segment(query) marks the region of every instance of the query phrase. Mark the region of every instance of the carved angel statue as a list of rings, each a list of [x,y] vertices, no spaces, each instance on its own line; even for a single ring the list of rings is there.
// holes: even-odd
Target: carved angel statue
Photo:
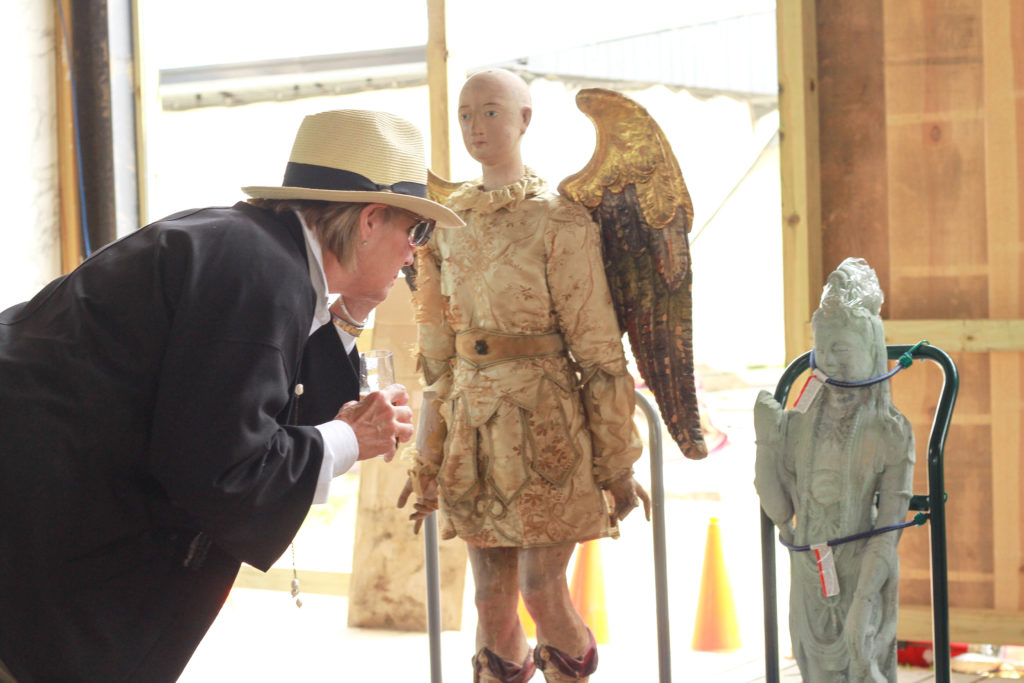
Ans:
[[[597,139],[594,155],[581,171],[564,179],[557,188],[562,195],[585,206],[600,229],[604,267],[620,328],[626,333],[641,376],[653,393],[668,430],[687,459],[702,459],[709,453],[702,433],[695,386],[692,341],[692,275],[688,236],[692,228],[693,207],[682,173],[665,135],[646,109],[621,93],[601,88],[579,90],[576,104],[595,124]],[[428,196],[443,204],[463,183],[450,182],[429,171]],[[408,284],[415,289],[415,266],[405,269]]]
[[[640,372],[654,392],[670,430],[688,457],[701,458],[708,453],[701,436],[693,376],[687,234],[692,218],[690,200],[674,157],[660,130],[640,106],[609,90],[583,90],[576,100],[598,127],[597,151],[584,170],[563,182],[557,195],[521,161],[520,142],[533,116],[528,86],[518,76],[498,69],[472,75],[460,93],[458,115],[467,152],[481,165],[482,178],[463,184],[431,182],[431,192],[467,222],[464,229],[439,231],[417,254],[414,298],[424,395],[410,479],[398,505],[416,491],[414,518],[417,523],[439,505],[441,536],[465,539],[473,569],[479,618],[473,680],[524,682],[539,668],[547,681],[586,680],[598,665],[595,639],[572,606],[564,574],[576,543],[619,534],[618,522],[642,502],[649,514],[649,498],[632,474],[643,447],[634,424],[635,392],[620,338],[627,331]],[[519,591],[538,628],[538,646],[530,648],[517,617]]]

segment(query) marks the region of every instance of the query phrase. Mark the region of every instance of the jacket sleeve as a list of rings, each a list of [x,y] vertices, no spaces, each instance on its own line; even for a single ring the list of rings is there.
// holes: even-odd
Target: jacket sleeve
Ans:
[[[312,316],[312,291],[304,265],[280,273],[281,262],[257,253],[216,260],[186,250],[168,248],[168,256],[161,260],[167,304],[173,311],[173,320],[160,372],[150,438],[150,472],[167,492],[171,503],[234,558],[265,570],[283,553],[304,518],[312,500],[323,454],[323,442],[315,427],[285,426],[289,399]]]

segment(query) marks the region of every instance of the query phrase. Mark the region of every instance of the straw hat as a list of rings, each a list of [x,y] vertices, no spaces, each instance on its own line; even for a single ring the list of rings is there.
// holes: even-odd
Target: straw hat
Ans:
[[[303,199],[342,202],[380,203],[400,208],[433,220],[441,227],[458,227],[465,224],[456,214],[440,204],[426,199],[427,174],[421,133],[414,125],[399,117],[387,113],[357,110],[337,110],[306,116],[297,133],[281,186],[251,186],[241,188],[249,196],[268,199]]]

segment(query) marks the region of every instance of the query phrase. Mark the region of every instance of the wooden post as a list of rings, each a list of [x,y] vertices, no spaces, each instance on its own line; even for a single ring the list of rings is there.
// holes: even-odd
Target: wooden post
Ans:
[[[396,507],[396,501],[407,477],[407,466],[400,453],[390,464],[378,459],[359,462],[360,484],[347,622],[351,626],[421,631],[426,628],[426,605],[423,533],[414,536],[412,523],[408,519],[412,505],[412,499],[403,510]],[[415,356],[416,329],[409,288],[399,281],[386,301],[375,309],[372,343],[363,345],[362,349],[387,348],[395,353],[396,381],[409,388],[414,409],[418,409],[422,397],[417,376]],[[440,542],[441,610],[442,629],[460,630],[467,554],[464,542],[456,540]]]
[[[78,266],[82,259],[81,217],[79,203],[77,158],[70,64],[71,36],[71,25],[70,0],[58,0],[54,7],[56,71],[57,129],[58,163],[61,264],[62,272],[66,273]]]
[[[888,211],[887,154],[884,31],[879,30],[883,0],[835,0],[817,5],[818,127],[820,167],[821,262],[822,276],[833,271],[846,257],[863,257],[876,272],[883,292],[891,293],[890,270],[891,228]],[[883,304],[881,315],[889,319],[888,304]]]
[[[452,38],[450,29],[448,0],[428,0],[427,75],[430,107],[431,169],[444,179],[451,179],[451,139],[460,139],[456,117],[458,94],[466,74],[465,69],[461,68],[452,48]]]
[[[423,533],[414,537],[408,516],[412,501],[401,511],[394,505],[407,477],[400,455],[390,465],[378,459],[361,463],[359,500],[348,616],[348,625],[421,631],[426,629],[426,580]],[[436,174],[448,178],[451,172],[449,146],[450,132],[455,124],[455,100],[449,86],[451,75],[461,87],[462,76],[453,70],[449,42],[446,0],[428,0],[428,30],[427,61],[431,125],[431,165]],[[396,354],[396,380],[410,389],[414,411],[418,409],[422,394],[415,366],[416,332],[410,292],[405,283],[399,282],[388,299],[375,310],[372,344],[373,348],[389,348]],[[439,543],[442,629],[460,630],[467,558],[466,545],[458,539]]]
[[[988,314],[994,320],[1020,317],[1022,304],[1020,270],[1022,256],[1019,250],[1006,249],[1006,245],[1020,242],[1020,212],[1019,199],[1021,151],[1018,140],[1017,87],[1014,81],[1015,67],[1013,38],[1024,39],[1024,31],[1014,28],[1011,0],[988,0],[980,5],[982,30],[985,133],[985,196],[988,256]],[[1021,352],[989,352],[992,448],[993,584],[994,607],[998,610],[1022,610],[1022,509],[1019,496],[1023,480],[1019,454],[1022,448],[1021,429],[1022,407]]]
[[[888,267],[886,335],[891,344],[926,339],[953,355],[963,379],[944,458],[950,515],[947,530],[951,607],[950,636],[956,642],[1016,643],[1024,607],[1024,520],[1024,466],[1019,459],[1024,446],[1024,379],[1024,204],[1019,203],[1024,153],[1024,71],[1020,57],[1024,43],[1024,7],[1015,0],[964,2],[941,0],[841,0],[815,4],[813,23],[804,14],[805,30],[816,33],[819,82],[820,210],[824,231],[820,244],[823,270],[845,256],[866,256],[883,281]],[[931,628],[927,537],[907,532],[901,541],[900,638],[927,639]],[[902,374],[892,384],[894,396],[919,435],[915,492],[924,486],[921,445],[929,426],[941,377],[925,368]],[[800,2],[780,0],[780,58],[800,44],[783,19],[800,13]],[[794,68],[780,64],[784,85]]]
[[[150,107],[159,108],[158,90],[157,86],[159,78],[158,70],[150,67],[145,58],[145,32],[144,28],[147,24],[143,17],[145,3],[138,0],[131,0],[133,51],[134,55],[133,70],[135,86],[135,115],[136,179],[138,214],[138,225],[143,226],[149,224],[149,186],[147,127]]]
[[[814,0],[780,0],[777,6],[779,71],[780,153],[783,223],[784,307],[787,363],[811,347],[809,324],[811,313],[816,309],[822,283],[821,246],[821,196],[818,124],[817,49]]]

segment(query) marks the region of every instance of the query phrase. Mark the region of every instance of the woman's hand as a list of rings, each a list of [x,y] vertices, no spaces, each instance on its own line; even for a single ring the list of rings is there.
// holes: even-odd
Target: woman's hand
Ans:
[[[348,423],[354,431],[359,447],[358,460],[364,460],[383,455],[386,462],[390,462],[394,456],[399,442],[406,442],[411,439],[414,431],[412,424],[412,410],[408,405],[409,397],[405,387],[399,384],[393,384],[377,392],[373,392],[357,402],[352,401],[343,405],[335,418]]]

